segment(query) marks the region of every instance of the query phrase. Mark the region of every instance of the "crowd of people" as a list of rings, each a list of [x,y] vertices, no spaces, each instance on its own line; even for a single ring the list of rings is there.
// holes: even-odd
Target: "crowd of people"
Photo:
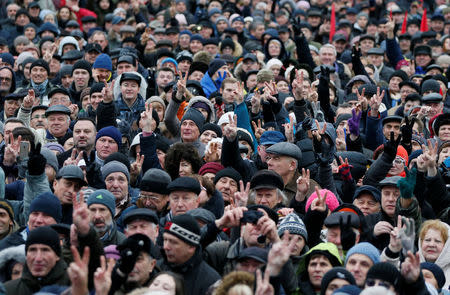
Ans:
[[[102,295],[139,294],[194,295],[270,295],[274,294],[333,295],[450,295],[450,3],[443,0],[335,0],[226,0],[0,0],[0,294],[13,295],[44,294]]]

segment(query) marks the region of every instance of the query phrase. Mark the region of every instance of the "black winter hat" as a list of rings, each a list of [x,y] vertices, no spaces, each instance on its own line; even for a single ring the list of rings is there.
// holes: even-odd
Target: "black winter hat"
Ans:
[[[399,77],[403,80],[401,81],[406,81],[408,80],[408,76],[407,75],[404,71],[400,70],[396,70],[398,71],[393,72],[389,78],[389,82],[393,77]]]
[[[242,177],[238,171],[231,167],[227,167],[227,168],[221,170],[216,173],[214,180],[214,184],[215,184],[223,177],[228,177],[233,179],[238,185],[240,180],[242,180]]]
[[[48,76],[50,73],[50,69],[48,64],[45,60],[41,59],[37,59],[31,64],[30,69],[30,73],[32,69],[37,66],[43,67],[47,72]]]
[[[60,242],[58,234],[55,230],[48,226],[42,226],[44,227],[39,227],[35,229],[30,232],[25,243],[25,251],[27,254],[29,246],[36,244],[43,244],[49,246],[59,257],[61,254],[61,249]]]
[[[102,92],[103,88],[105,87],[104,83],[94,83],[91,88],[90,91],[90,95],[94,94],[92,93],[97,93]]]
[[[171,181],[171,178],[169,174],[163,170],[155,168],[150,168],[152,169],[147,170],[143,176],[140,185],[140,191],[152,192],[164,195],[167,195],[168,193],[167,187]]]
[[[435,93],[439,93],[440,89],[440,84],[434,79],[429,79],[425,81],[424,81],[421,86],[421,92],[422,94],[428,91],[431,91]]]
[[[216,133],[218,138],[221,138],[222,136],[222,131],[220,127],[216,124],[212,123],[206,123],[205,125],[204,123],[201,133],[205,132],[206,130],[210,130]]]
[[[191,245],[196,246],[200,246],[200,229],[198,224],[194,217],[188,214],[183,214],[174,217],[171,222],[166,222],[164,229],[164,231],[173,235],[179,238],[185,242]]]
[[[341,279],[345,280],[351,284],[352,285],[356,285],[356,282],[352,274],[347,270],[343,267],[334,267],[328,271],[323,277],[321,283],[321,295],[324,295],[327,288],[331,281],[335,279]]]
[[[92,68],[89,62],[83,59],[79,60],[73,65],[71,74],[73,75],[73,72],[77,69],[83,69],[89,72],[89,74],[92,78]]]
[[[225,60],[218,58],[213,60],[212,60],[209,65],[208,73],[210,76],[211,77],[223,66],[227,65],[226,64]]]
[[[366,277],[366,281],[369,279],[378,279],[383,280],[392,284],[396,290],[396,291],[400,291],[398,289],[400,282],[400,273],[397,269],[396,267],[389,263],[385,262],[380,262],[375,264],[369,269],[369,270]]]
[[[230,38],[226,38],[221,42],[220,46],[220,50],[222,50],[227,47],[228,47],[232,48],[233,52],[235,50],[235,46],[234,41]]]
[[[169,192],[179,191],[192,192],[198,195],[199,195],[201,191],[201,187],[199,182],[197,179],[190,177],[179,177],[174,180],[168,184],[167,188]]]

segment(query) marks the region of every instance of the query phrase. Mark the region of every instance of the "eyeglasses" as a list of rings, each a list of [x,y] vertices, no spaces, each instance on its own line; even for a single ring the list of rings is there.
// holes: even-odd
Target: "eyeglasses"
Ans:
[[[394,163],[399,165],[401,164],[405,164],[405,160],[404,159],[400,157],[396,157],[394,160]]]
[[[31,117],[34,119],[40,119],[40,118],[44,119],[47,117],[44,115],[35,115]]]
[[[369,287],[375,286],[379,286],[384,287],[389,290],[389,289],[393,288],[393,285],[390,283],[385,281],[373,279],[367,279],[365,285]]]
[[[148,199],[152,201],[160,201],[160,198],[158,196],[150,195],[144,195],[140,194],[140,198],[144,199]]]

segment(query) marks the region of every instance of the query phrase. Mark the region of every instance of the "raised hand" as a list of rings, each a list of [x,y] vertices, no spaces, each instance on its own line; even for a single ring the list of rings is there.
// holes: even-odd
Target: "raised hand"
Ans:
[[[239,104],[243,102],[244,98],[244,83],[242,82],[238,82],[237,84],[238,86],[235,92],[234,92],[236,99],[236,103]]]
[[[424,155],[425,165],[429,170],[437,167],[438,147],[438,143],[430,139],[428,139],[427,142],[428,145],[425,151]]]
[[[72,198],[73,210],[72,218],[73,220],[73,224],[75,225],[77,233],[81,235],[82,236],[84,236],[88,234],[90,229],[89,218],[89,211],[87,205],[84,200],[84,192],[80,189],[79,196],[78,198],[76,195]]]
[[[29,89],[28,91],[28,95],[24,97],[22,104],[23,107],[27,109],[31,109],[36,103],[37,102],[34,89]]]
[[[289,259],[291,253],[299,239],[299,235],[292,235],[292,239],[290,233],[286,230],[283,235],[282,239],[273,245],[268,254],[268,261],[267,266],[270,270],[270,275],[275,276],[279,275],[283,267]]]
[[[270,218],[269,217],[266,211],[260,208],[257,210],[265,215],[258,219],[257,226],[261,234],[267,237],[268,241],[272,243],[278,242],[280,239],[278,235],[277,228],[277,226],[274,221]]]
[[[234,201],[236,205],[240,207],[244,207],[247,206],[250,189],[250,182],[247,182],[247,183],[244,189],[244,183],[241,179],[239,182],[240,186],[240,190],[239,191],[234,193]]]
[[[418,279],[420,275],[421,270],[420,267],[420,260],[419,251],[415,254],[408,250],[406,260],[401,264],[401,273],[406,282],[410,284],[416,282]]]
[[[360,131],[359,127],[362,114],[362,113],[363,112],[356,108],[357,109],[352,109],[352,117],[347,121],[349,128],[350,135],[354,135],[354,136],[358,137],[360,133]]]
[[[312,202],[310,208],[312,210],[316,210],[321,212],[325,212],[327,209],[326,200],[328,192],[325,192],[322,196],[320,193],[318,186],[315,186],[315,190],[317,197]]]
[[[229,124],[226,125],[224,129],[223,135],[231,142],[234,141],[237,135],[237,116],[235,113],[233,116],[229,115]]]
[[[113,80],[109,85],[106,80],[101,81],[103,82],[105,86],[104,87],[102,90],[102,95],[104,104],[105,103],[110,103],[113,101],[114,97],[113,91],[114,89],[115,80]]]
[[[364,109],[364,111],[368,109],[368,100],[365,96],[365,88],[363,88],[361,93],[360,94],[358,89],[356,93],[357,95],[358,101],[360,104],[363,111]]]
[[[261,104],[261,95],[259,90],[256,90],[254,94],[251,99],[251,109],[253,114],[257,114],[260,112]]]
[[[84,248],[83,256],[81,257],[76,247],[72,245],[71,250],[73,257],[74,261],[69,265],[68,270],[68,274],[71,281],[71,294],[78,295],[84,295],[89,293],[88,286],[88,276],[89,270],[88,268],[90,256],[90,250],[88,246]]]
[[[325,121],[323,127],[324,128],[320,128],[320,125],[318,120],[315,120],[315,122],[317,130],[312,131],[313,137],[318,141],[316,142],[321,142],[322,140],[322,138],[325,133],[327,127],[327,123]]]
[[[72,152],[70,157],[64,161],[63,166],[72,165],[73,165],[77,166],[80,160],[83,159],[83,153],[81,152],[77,154],[77,149],[75,148],[73,148]],[[86,164],[87,166],[87,163]]]
[[[388,156],[389,154],[390,158],[395,159],[397,153],[397,149],[401,139],[401,136],[399,135],[396,141],[394,138],[394,132],[391,132],[390,135],[390,140],[385,143],[384,146],[384,151]]]
[[[187,80],[188,74],[186,73],[183,78],[183,75],[181,71],[179,71],[178,74],[179,75],[179,79],[177,82],[177,91],[176,98],[180,101],[182,101],[184,96],[186,95],[187,87]]]
[[[154,131],[152,126],[153,116],[152,118],[153,111],[152,104],[149,102],[148,101],[145,105],[145,111],[141,112],[141,121],[143,125],[143,126],[142,130],[147,133],[151,133]]]
[[[302,100],[305,98],[303,97],[302,96],[302,90],[304,79],[304,75],[303,71],[299,71],[298,69],[295,69],[296,76],[292,83],[293,92],[295,100]]]
[[[270,269],[266,268],[264,276],[264,278],[262,278],[261,270],[259,269],[256,270],[256,288],[255,295],[274,295],[274,289],[272,285],[270,283]]]
[[[221,156],[219,152],[218,143],[216,142],[210,144],[209,148],[205,153],[205,162],[213,162],[220,161]]]
[[[361,55],[361,50],[359,44],[359,42],[355,42],[352,48],[352,57],[360,57]]]
[[[320,71],[321,73],[320,78],[325,79],[328,83],[330,80],[330,68],[326,66],[322,66],[320,67]]]
[[[267,90],[271,97],[278,94],[278,90],[275,81],[271,80],[273,81],[267,82],[265,82],[265,86],[264,90],[268,89]]]
[[[337,137],[335,141],[337,151],[346,151],[346,139],[345,134],[343,128],[338,128],[336,129]]]
[[[244,212],[248,210],[246,207],[238,207],[231,209],[224,212],[223,216],[219,219],[215,221],[216,225],[217,228],[220,229],[236,227],[240,226],[240,222],[243,217]]]
[[[397,226],[393,228],[393,229],[390,233],[390,239],[388,247],[394,253],[399,253],[402,249],[402,241],[400,237],[400,233],[402,229],[403,225],[402,224],[402,216],[398,215],[397,220]]]
[[[413,167],[410,171],[406,166],[404,170],[407,176],[402,178],[398,181],[397,185],[399,188],[401,197],[405,199],[410,199],[413,197],[416,180],[417,169]]]
[[[73,121],[74,120],[77,118],[79,112],[79,108],[77,104],[72,104],[67,107],[69,108],[71,112],[70,117]]]
[[[136,180],[139,175],[140,175],[145,157],[144,155],[140,155],[140,153],[137,153],[136,160],[136,161],[131,164],[130,167],[130,177],[135,180]]]
[[[349,250],[349,249],[355,245],[356,239],[356,235],[352,228],[351,223],[351,215],[347,215],[347,217],[345,221],[343,216],[341,216],[339,221],[340,223],[339,225],[341,233],[340,235],[342,248],[345,251]]]
[[[297,36],[302,37],[303,35],[303,33],[301,29],[302,28],[301,23],[301,21],[299,17],[297,17],[291,20],[292,26],[294,32],[294,36]]]
[[[402,142],[405,144],[410,145],[411,143],[412,138],[414,121],[409,119],[408,117],[405,117],[405,123],[402,127],[401,125]]]
[[[111,262],[107,265],[106,261],[105,256],[101,256],[100,259],[100,267],[98,267],[94,274],[94,280],[95,294],[98,295],[108,295],[112,283],[111,278],[111,274],[113,269],[115,265],[116,264]]]
[[[30,143],[30,149],[28,161],[28,171],[29,175],[40,175],[44,173],[45,172],[46,158],[40,153],[41,149],[41,143],[37,143],[36,147],[34,144]]]
[[[294,121],[292,120],[288,123],[283,124],[283,125],[285,132],[285,137],[286,137],[288,142],[293,143],[294,143]]]
[[[306,195],[310,188],[310,170],[308,169],[302,168],[302,174],[296,181],[297,185],[296,200],[301,202],[302,201],[303,201],[306,196]]]
[[[12,131],[9,135],[9,136],[5,137],[7,144],[5,148],[4,153],[3,164],[6,166],[11,166],[15,163],[20,151],[20,145],[22,138],[19,134],[18,138],[15,140],[12,133]]]
[[[349,158],[345,158],[345,161],[340,155],[339,157],[340,165],[338,169],[339,169],[339,173],[345,182],[346,181],[352,181],[353,179],[351,173],[351,168],[352,170],[353,166],[349,164],[348,159]]]
[[[399,223],[405,225],[400,228],[398,237],[400,238],[402,247],[403,247],[403,253],[406,257],[408,251],[414,252],[415,234],[415,224],[414,219],[411,218],[401,217],[401,221],[403,222]]]
[[[253,121],[251,121],[254,131],[255,136],[257,140],[259,140],[264,132],[265,132],[265,129],[262,128],[262,124],[260,119],[258,119],[258,124],[257,124]]]
[[[373,231],[374,235],[374,236],[378,236],[382,234],[390,234],[391,232],[394,228],[389,222],[383,221],[379,221],[375,226]]]
[[[373,95],[369,102],[370,110],[370,116],[374,117],[378,117],[379,109],[380,106],[382,102],[385,93],[384,89],[380,94],[380,87],[377,87],[377,93]]]

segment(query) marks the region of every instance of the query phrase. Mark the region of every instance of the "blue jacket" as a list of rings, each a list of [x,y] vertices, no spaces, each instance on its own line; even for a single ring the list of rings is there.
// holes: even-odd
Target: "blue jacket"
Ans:
[[[212,93],[218,91],[219,89],[216,85],[215,83],[210,76],[208,72],[206,72],[201,81],[200,82],[200,83],[207,98],[209,98]]]

